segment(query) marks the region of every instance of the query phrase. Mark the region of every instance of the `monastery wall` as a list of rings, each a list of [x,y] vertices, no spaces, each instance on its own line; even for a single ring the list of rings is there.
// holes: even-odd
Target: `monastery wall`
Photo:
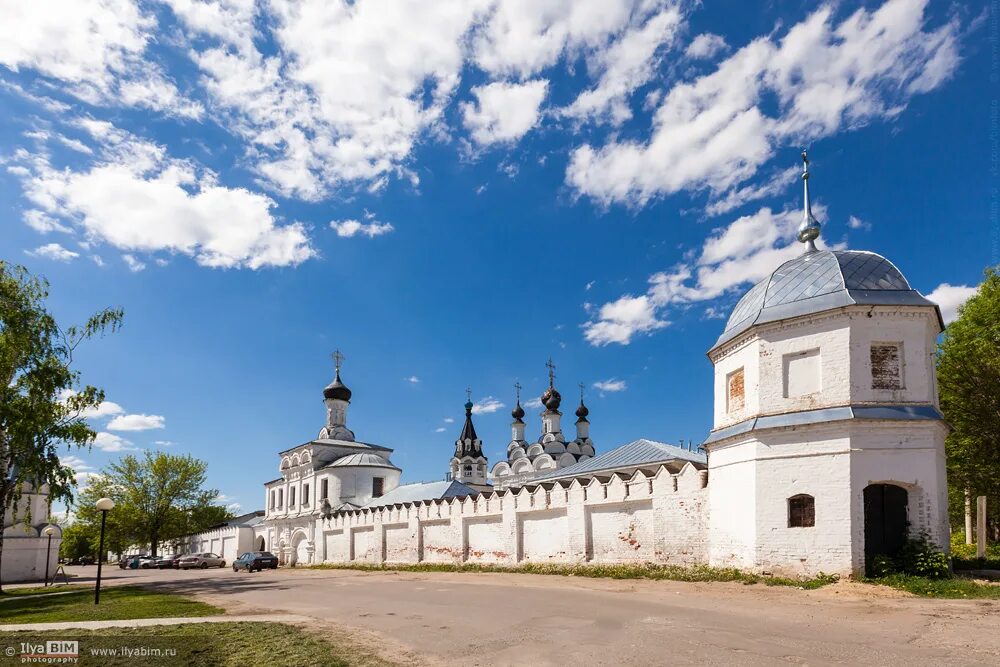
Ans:
[[[406,563],[428,562],[517,564],[522,563],[608,563],[653,562],[686,565],[707,562],[707,472],[688,464],[677,474],[662,466],[653,474],[638,472],[630,477],[618,474],[607,477],[586,477],[545,483],[473,496],[426,501],[338,513],[319,522],[323,537],[317,559],[327,562]]]

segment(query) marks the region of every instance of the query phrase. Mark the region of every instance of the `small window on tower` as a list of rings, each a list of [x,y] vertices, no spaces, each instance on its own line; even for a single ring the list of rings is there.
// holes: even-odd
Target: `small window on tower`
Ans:
[[[289,501],[288,503],[290,508],[295,507],[295,487],[291,487],[289,490]]]
[[[815,523],[815,506],[813,497],[806,494],[799,494],[788,499],[788,527],[814,527]]]
[[[328,479],[323,478],[321,482],[321,499],[328,499]]]
[[[309,503],[309,494],[310,488],[308,484],[303,486],[302,500],[302,504],[306,507]]]
[[[898,390],[903,388],[901,343],[873,343],[871,348],[872,389]]]
[[[382,496],[384,492],[384,478],[380,477],[373,477],[372,496],[373,498],[377,498]]]
[[[740,368],[735,371],[727,375],[727,412],[731,413],[739,411],[744,408],[744,369]]]

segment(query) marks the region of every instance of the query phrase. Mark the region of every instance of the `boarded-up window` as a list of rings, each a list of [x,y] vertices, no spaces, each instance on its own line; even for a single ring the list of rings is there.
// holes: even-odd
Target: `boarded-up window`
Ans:
[[[784,387],[784,397],[789,398],[804,396],[817,393],[821,390],[821,361],[819,348],[807,351],[783,355]]]
[[[373,485],[372,496],[375,498],[381,497],[383,495],[384,483],[384,478],[380,477],[373,477]]]
[[[743,409],[745,402],[744,373],[744,369],[741,368],[727,375],[727,412],[732,413]]]
[[[873,343],[871,349],[872,389],[897,390],[903,388],[903,383],[901,361],[901,343]]]
[[[788,499],[788,527],[813,527],[815,524],[815,505],[813,496],[805,494],[799,494]]]

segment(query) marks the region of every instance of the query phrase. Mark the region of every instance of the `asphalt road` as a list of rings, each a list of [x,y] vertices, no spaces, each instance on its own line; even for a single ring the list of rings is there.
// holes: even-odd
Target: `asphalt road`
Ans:
[[[193,571],[124,571],[106,568],[107,584],[135,583],[193,594],[238,614],[267,611],[308,615],[322,624],[347,629],[387,658],[410,663],[477,665],[744,665],[804,664],[815,665],[1000,665],[1000,601],[915,599],[881,587],[847,583],[812,591],[756,585],[605,580],[516,574],[374,573],[344,570],[281,570],[250,574],[221,570]],[[95,567],[70,569],[92,577]]]

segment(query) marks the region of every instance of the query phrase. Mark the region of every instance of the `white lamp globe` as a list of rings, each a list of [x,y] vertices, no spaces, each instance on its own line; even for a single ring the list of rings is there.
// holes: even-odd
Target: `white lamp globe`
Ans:
[[[100,499],[96,503],[96,508],[101,511],[108,511],[114,508],[115,504],[113,500],[109,498],[105,497]]]
[[[50,537],[54,535],[56,532],[56,528],[52,525],[48,526],[43,530],[43,534]]]

